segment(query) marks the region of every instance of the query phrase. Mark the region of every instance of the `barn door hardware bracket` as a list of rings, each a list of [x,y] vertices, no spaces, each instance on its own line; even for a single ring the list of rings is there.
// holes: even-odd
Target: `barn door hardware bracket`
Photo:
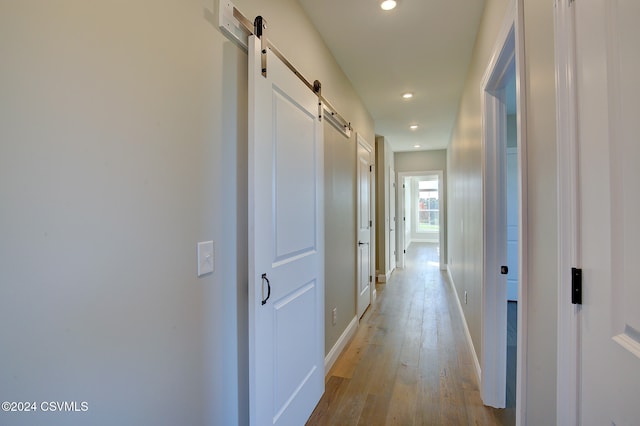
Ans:
[[[322,85],[320,81],[316,79],[313,83],[313,91],[318,97],[318,117],[319,121],[322,121],[322,112],[323,108],[322,97]]]
[[[261,66],[262,76],[266,78],[267,76],[267,57],[268,41],[266,33],[267,31],[267,24],[265,19],[261,16],[257,16],[254,21],[254,33],[261,41]]]

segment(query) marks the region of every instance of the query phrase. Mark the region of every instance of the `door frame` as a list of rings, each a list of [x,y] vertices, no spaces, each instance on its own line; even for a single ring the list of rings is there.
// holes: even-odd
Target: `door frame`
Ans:
[[[575,12],[573,0],[557,0],[554,12],[554,40],[556,71],[556,104],[557,172],[558,258],[558,295],[557,356],[557,382],[556,386],[557,414],[557,424],[572,425],[580,425],[580,354],[580,306],[571,304],[571,267],[579,266],[581,262],[579,247],[579,231],[581,224],[579,212],[577,125],[578,127],[576,81],[576,67]]]
[[[392,164],[389,166],[388,187],[389,196],[387,202],[389,206],[388,208],[389,214],[389,233],[387,236],[389,248],[387,263],[387,277],[398,267],[398,257],[397,253],[398,247],[398,217],[397,213],[398,209],[398,195],[397,174]],[[391,234],[391,231],[395,232],[395,237],[392,242]],[[393,202],[394,209],[390,208]],[[393,258],[393,268],[391,267]],[[392,244],[395,250],[392,250]]]
[[[482,309],[482,368],[480,376],[482,400],[487,405],[498,406],[504,402],[504,391],[506,376],[506,321],[506,288],[490,287],[486,284],[499,273],[497,266],[500,241],[500,215],[506,214],[506,209],[499,209],[496,204],[501,201],[495,195],[499,189],[498,177],[506,175],[506,156],[498,156],[503,146],[506,150],[506,119],[504,87],[506,83],[505,74],[514,67],[517,99],[517,131],[519,148],[518,163],[519,178],[518,211],[518,226],[519,300],[518,307],[516,424],[525,424],[527,371],[526,367],[527,339],[527,240],[527,167],[525,76],[523,26],[524,22],[522,0],[511,0],[484,76],[481,85],[482,131],[483,238]],[[496,315],[502,303],[504,312]],[[503,235],[506,242],[506,227]],[[497,161],[503,157],[505,161]]]
[[[376,248],[375,243],[375,180],[375,164],[374,166],[375,157],[374,148],[360,133],[356,133],[356,142],[355,146],[356,152],[356,171],[359,166],[358,149],[359,145],[369,152],[370,181],[369,190],[369,196],[370,240],[369,245],[370,261],[370,294],[371,298],[370,303],[373,304],[377,296],[377,291],[375,286],[376,280],[374,279],[375,275],[375,253]],[[357,304],[358,282],[358,274],[356,274],[356,281],[355,285],[356,293],[356,306]],[[358,257],[357,251],[358,249],[357,242],[359,237],[358,234],[358,229],[356,229],[356,260]],[[356,202],[358,203],[359,192],[357,189],[356,194]],[[356,226],[358,213],[356,208]],[[355,310],[358,311],[358,305]]]
[[[443,248],[445,243],[444,234],[444,211],[446,206],[444,188],[444,170],[433,170],[431,171],[419,171],[399,172],[397,178],[396,189],[401,188],[406,178],[438,175],[438,189],[440,202],[439,209],[439,244],[440,248],[439,259],[439,266],[440,270],[446,270],[445,258]],[[406,226],[406,221],[401,219],[401,233],[396,230],[396,234],[398,242],[397,246],[402,248],[399,255],[398,267],[404,268],[405,262],[405,255],[404,251]],[[402,191],[397,191],[399,200],[396,205],[397,211],[401,205],[404,209],[405,203],[404,187]]]

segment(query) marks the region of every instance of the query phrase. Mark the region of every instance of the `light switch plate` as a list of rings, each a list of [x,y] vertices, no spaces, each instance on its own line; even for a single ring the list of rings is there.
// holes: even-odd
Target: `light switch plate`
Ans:
[[[199,242],[197,245],[197,263],[198,261],[197,273],[199,277],[214,271],[214,246],[213,241],[208,241],[204,242]]]

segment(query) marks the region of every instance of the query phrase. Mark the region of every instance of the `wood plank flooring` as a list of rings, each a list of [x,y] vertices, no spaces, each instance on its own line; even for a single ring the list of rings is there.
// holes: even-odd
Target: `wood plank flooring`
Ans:
[[[456,306],[453,291],[444,274],[439,270],[437,244],[413,243],[408,250],[405,269],[397,269],[387,284],[377,284],[378,298],[374,306],[365,313],[355,336],[327,375],[325,393],[306,425],[515,425],[513,410],[497,410],[483,406],[470,353],[465,339],[460,316]]]

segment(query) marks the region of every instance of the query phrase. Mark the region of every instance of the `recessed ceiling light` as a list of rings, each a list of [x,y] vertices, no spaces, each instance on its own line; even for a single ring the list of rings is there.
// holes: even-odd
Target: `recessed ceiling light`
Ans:
[[[418,125],[416,124],[412,125],[410,125],[410,129],[412,130],[416,130],[418,127]]]
[[[409,92],[407,92],[402,95],[402,97],[405,99],[411,99],[413,97],[413,93]]]
[[[412,147],[416,148],[420,148],[422,146],[418,144],[417,144]]]
[[[397,2],[394,0],[385,0],[380,3],[380,7],[384,10],[386,11],[394,9],[397,5]]]

